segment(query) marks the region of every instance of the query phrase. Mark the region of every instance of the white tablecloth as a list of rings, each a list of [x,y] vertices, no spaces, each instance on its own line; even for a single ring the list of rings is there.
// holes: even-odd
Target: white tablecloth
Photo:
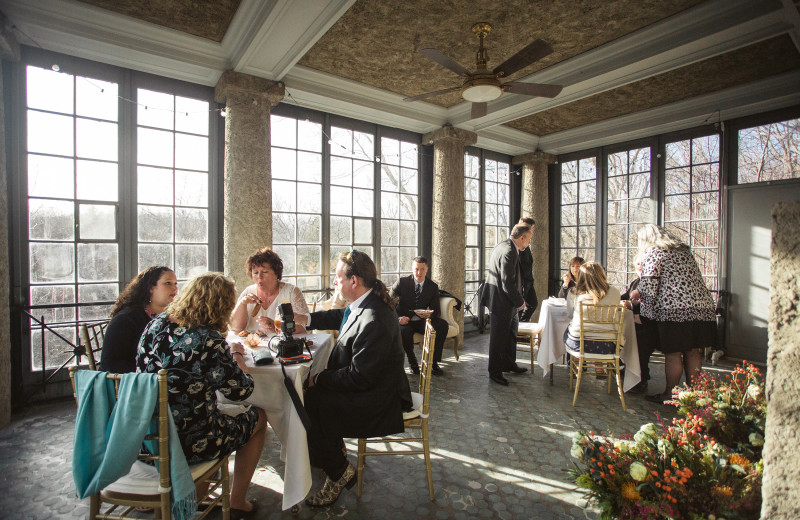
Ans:
[[[261,366],[254,366],[252,358],[246,354],[245,358],[256,387],[246,402],[265,410],[269,422],[281,443],[281,460],[286,463],[283,478],[284,485],[282,504],[283,511],[304,500],[310,489],[312,480],[307,444],[306,432],[294,407],[284,383],[282,370],[277,358],[273,364]],[[285,366],[287,375],[294,383],[295,388],[302,399],[303,394],[302,385],[308,373],[317,374],[325,369],[334,343],[331,334],[298,334],[294,336],[311,340],[315,343],[311,348],[313,361],[309,363]],[[228,342],[241,342],[241,338],[229,332]]]
[[[569,325],[571,316],[568,315],[566,305],[557,304],[549,299],[542,303],[539,320],[539,325],[543,327],[540,336],[540,345],[537,362],[547,377],[553,363],[566,353],[563,337],[565,331]],[[623,348],[620,356],[625,365],[625,377],[623,383],[623,390],[627,391],[640,382],[641,378],[639,362],[638,347],[635,331],[634,317],[632,311],[626,309],[623,327]]]

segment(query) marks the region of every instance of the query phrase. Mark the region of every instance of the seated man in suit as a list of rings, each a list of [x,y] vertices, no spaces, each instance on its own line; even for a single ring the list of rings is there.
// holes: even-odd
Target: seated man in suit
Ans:
[[[431,323],[436,333],[432,371],[436,375],[442,375],[443,371],[437,364],[441,361],[443,347],[449,327],[448,323],[440,317],[439,287],[436,283],[426,277],[428,270],[428,263],[425,257],[419,256],[412,259],[412,275],[400,278],[391,289],[392,296],[399,299],[395,310],[398,315],[403,346],[408,360],[411,371],[415,374],[419,374],[420,370],[413,346],[413,336],[415,332],[424,334],[425,326],[425,321],[414,312],[415,309],[428,309],[432,311],[430,315]]]

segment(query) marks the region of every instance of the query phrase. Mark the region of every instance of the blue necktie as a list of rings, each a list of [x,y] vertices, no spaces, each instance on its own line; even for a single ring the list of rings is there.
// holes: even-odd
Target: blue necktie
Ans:
[[[349,316],[351,312],[351,307],[348,305],[345,310],[341,324],[339,329],[339,333],[341,333],[342,329],[346,323]]]

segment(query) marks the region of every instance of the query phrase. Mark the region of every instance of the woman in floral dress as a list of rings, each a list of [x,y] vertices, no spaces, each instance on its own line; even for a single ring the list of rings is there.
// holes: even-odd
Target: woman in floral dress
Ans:
[[[154,373],[162,369],[168,369],[168,400],[188,464],[217,459],[236,451],[231,497],[232,519],[250,516],[257,506],[254,501],[246,501],[245,496],[262,451],[265,437],[266,416],[263,410],[252,407],[237,416],[226,415],[217,408],[216,391],[231,400],[242,401],[251,395],[254,385],[243,359],[244,347],[238,343],[228,345],[224,338],[231,312],[236,302],[234,282],[220,273],[206,273],[191,280],[164,313],[155,317],[145,330],[137,353],[137,368],[139,372]]]

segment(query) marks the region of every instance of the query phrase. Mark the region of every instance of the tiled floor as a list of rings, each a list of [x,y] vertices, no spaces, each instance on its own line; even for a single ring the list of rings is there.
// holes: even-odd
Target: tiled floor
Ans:
[[[576,407],[572,407],[566,367],[555,368],[555,386],[551,386],[537,365],[533,374],[510,375],[511,386],[505,387],[489,382],[487,368],[488,334],[467,336],[458,363],[446,347],[443,376],[432,379],[431,447],[436,501],[429,500],[422,456],[367,458],[362,498],[358,500],[354,489],[346,491],[332,509],[312,510],[304,506],[295,514],[280,511],[283,466],[279,460],[280,445],[271,433],[248,495],[261,503],[257,518],[350,518],[354,519],[413,518],[448,519],[488,518],[550,519],[597,518],[595,511],[585,509],[581,493],[566,480],[565,470],[573,465],[569,455],[571,434],[578,428],[604,433],[634,433],[641,424],[655,420],[654,412],[671,418],[673,408],[651,404],[638,395],[627,395],[628,411],[623,411],[616,393],[606,394],[604,382],[591,377],[586,379]],[[70,471],[75,407],[71,401],[33,407],[14,417],[12,423],[0,432],[0,519],[87,518],[89,501],[76,499]],[[663,389],[663,364],[652,362],[651,393]],[[312,491],[318,488],[324,476],[316,469]],[[355,464],[356,442],[347,442],[351,460]],[[413,388],[417,377],[411,376]]]

